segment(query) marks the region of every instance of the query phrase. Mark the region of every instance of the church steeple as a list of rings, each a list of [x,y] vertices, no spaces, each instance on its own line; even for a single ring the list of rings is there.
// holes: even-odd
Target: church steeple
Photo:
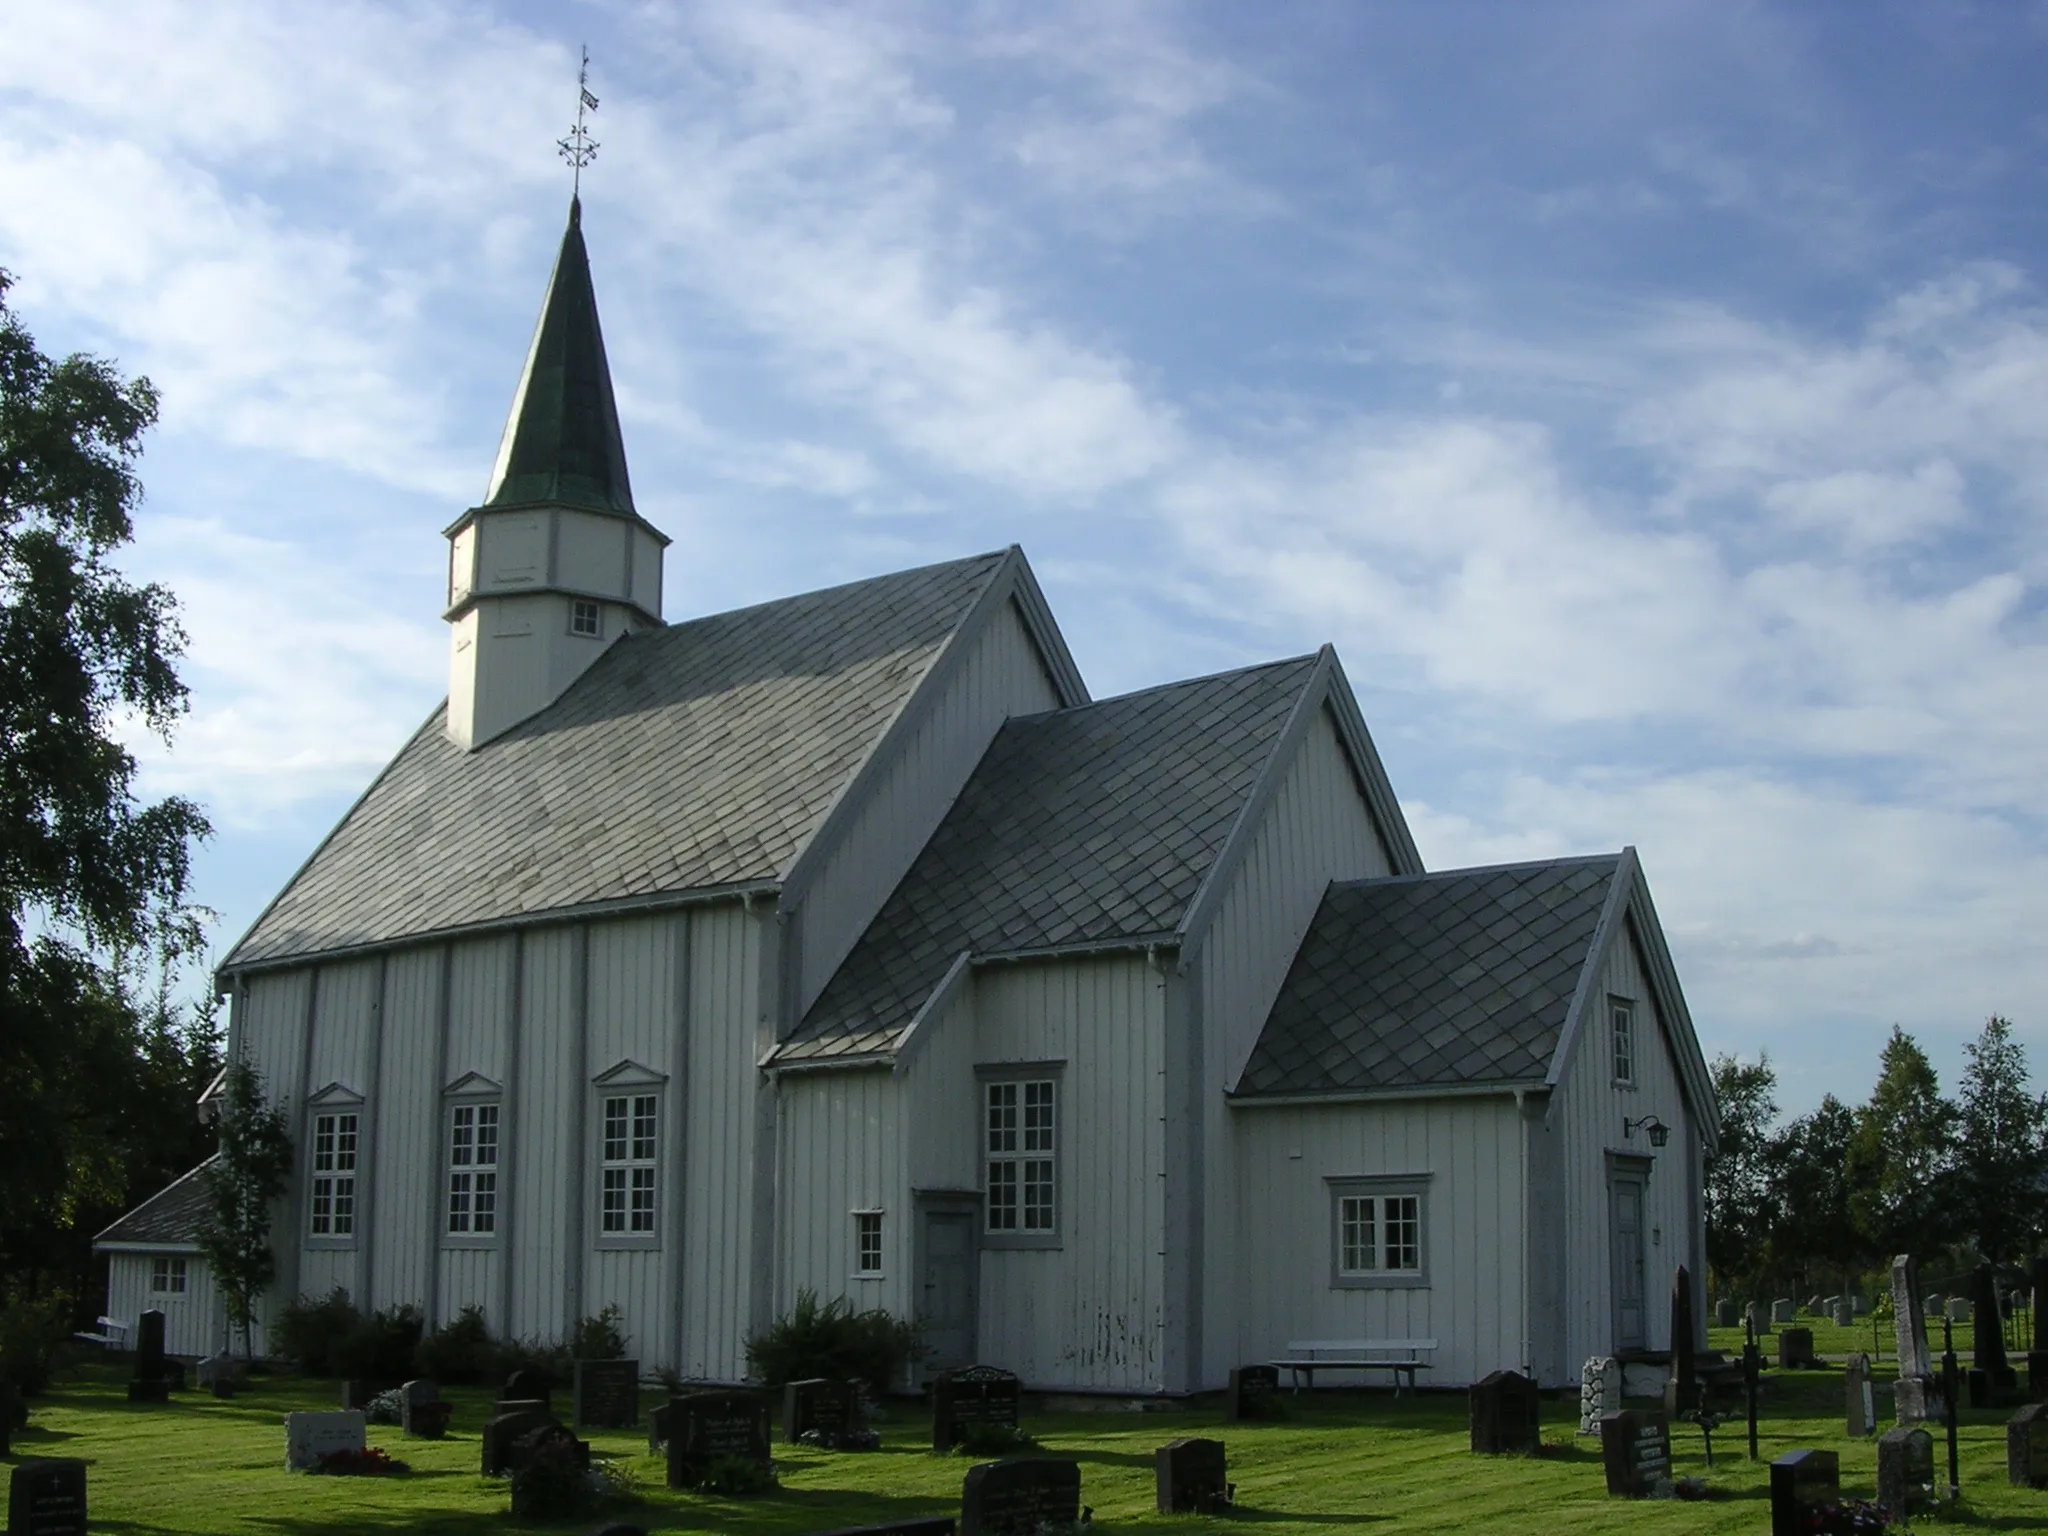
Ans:
[[[581,224],[580,200],[575,199],[484,501],[445,530],[451,546],[446,618],[453,629],[447,732],[466,751],[480,746],[551,704],[615,639],[661,623],[662,557],[669,540],[635,511]]]
[[[569,219],[484,502],[486,507],[548,502],[631,515],[634,511],[623,444],[580,221],[580,197],[571,201]]]

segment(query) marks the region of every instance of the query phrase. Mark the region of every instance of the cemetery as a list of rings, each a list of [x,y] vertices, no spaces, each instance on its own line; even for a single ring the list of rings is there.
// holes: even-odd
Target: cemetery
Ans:
[[[174,1533],[432,1531],[718,1530],[796,1536],[864,1529],[998,1533],[1031,1522],[1089,1516],[1094,1528],[1198,1532],[1245,1518],[1279,1534],[1356,1523],[1391,1533],[1447,1530],[1753,1533],[1792,1528],[1816,1499],[1897,1503],[1924,1515],[1948,1481],[1943,1422],[1894,1427],[1897,1358],[1888,1318],[1875,1347],[1868,1318],[1843,1326],[1799,1309],[1817,1365],[1787,1369],[1760,1347],[1758,1456],[1749,1458],[1739,1388],[1709,1466],[1697,1418],[1652,1396],[1621,1395],[1620,1379],[1595,1384],[1595,1433],[1583,1434],[1581,1392],[1542,1391],[1513,1371],[1460,1390],[1272,1390],[1262,1385],[1249,1404],[1211,1393],[1144,1411],[1107,1399],[1098,1411],[1047,1412],[1005,1372],[971,1369],[923,1398],[893,1397],[884,1404],[874,1454],[829,1450],[811,1430],[849,1424],[845,1383],[802,1381],[788,1391],[667,1393],[649,1381],[629,1390],[618,1367],[553,1384],[533,1373],[489,1388],[409,1382],[355,1410],[341,1404],[360,1384],[243,1370],[225,1399],[153,1362],[142,1378],[170,1385],[131,1396],[137,1361],[111,1356],[68,1365],[13,1434],[0,1473],[43,1502],[49,1531],[105,1529]],[[1974,1407],[1959,1393],[1956,1444],[1965,1518],[2007,1528],[2048,1521],[2048,1415],[2037,1406]],[[515,1482],[483,1471],[545,1457],[601,1469],[616,1502],[569,1517],[513,1520]],[[404,1465],[384,1476],[315,1476],[302,1469],[335,1454]],[[756,1463],[771,1475],[745,1493],[719,1488],[704,1468]],[[1710,1350],[1740,1360],[1745,1331],[1713,1326]],[[1014,1455],[976,1453],[990,1430],[1018,1432]],[[1972,1329],[1953,1328],[1961,1364],[1973,1358]],[[1939,1395],[1940,1324],[1931,1343]],[[66,1525],[83,1501],[91,1525]]]

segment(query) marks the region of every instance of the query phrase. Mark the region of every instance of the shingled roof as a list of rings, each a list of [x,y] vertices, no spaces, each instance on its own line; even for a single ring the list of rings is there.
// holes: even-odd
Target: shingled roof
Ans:
[[[95,1246],[114,1248],[130,1245],[195,1246],[206,1208],[206,1189],[201,1174],[216,1159],[210,1158],[111,1224],[94,1239]]]
[[[888,1050],[961,951],[984,955],[1171,935],[1199,889],[1316,667],[1308,656],[1006,722],[930,842],[776,1059],[787,1061]]]
[[[1302,942],[1235,1092],[1241,1097],[1499,1083],[1541,1083],[1546,1077],[1622,858],[1613,855],[1332,884]]]
[[[448,741],[438,708],[225,960],[223,970],[345,950],[602,903],[778,879],[1005,561],[995,553],[868,580],[622,638],[551,706],[473,753]]]

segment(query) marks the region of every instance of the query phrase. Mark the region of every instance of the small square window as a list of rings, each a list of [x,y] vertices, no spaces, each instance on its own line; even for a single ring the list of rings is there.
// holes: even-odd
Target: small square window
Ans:
[[[861,1211],[854,1213],[856,1246],[855,1274],[866,1277],[880,1276],[883,1272],[882,1211]]]
[[[1626,999],[1610,998],[1610,1026],[1612,1049],[1613,1079],[1617,1084],[1632,1085],[1636,1082],[1636,1056],[1633,1026],[1633,1004]]]
[[[153,1258],[150,1290],[156,1294],[183,1294],[187,1291],[188,1275],[188,1260],[183,1257],[173,1257],[160,1255]]]
[[[601,637],[602,631],[601,609],[597,602],[585,600],[574,600],[572,604],[571,633],[578,636]]]
[[[1426,1193],[1429,1174],[1390,1176],[1361,1176],[1327,1180],[1333,1199],[1333,1246],[1331,1283],[1334,1288],[1428,1288],[1425,1245]]]

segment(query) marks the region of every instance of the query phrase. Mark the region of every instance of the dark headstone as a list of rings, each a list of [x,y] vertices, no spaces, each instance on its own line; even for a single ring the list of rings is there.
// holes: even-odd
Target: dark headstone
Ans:
[[[1230,1502],[1230,1490],[1226,1478],[1225,1445],[1219,1440],[1187,1437],[1170,1442],[1155,1452],[1156,1510],[1162,1514],[1190,1513],[1201,1514],[1215,1513]]]
[[[161,1377],[149,1378],[138,1376],[127,1384],[127,1400],[132,1403],[163,1403],[169,1400],[171,1385],[169,1380]]]
[[[522,1368],[513,1372],[508,1376],[501,1398],[501,1403],[535,1401],[551,1407],[551,1389],[547,1377],[537,1370]]]
[[[143,1311],[137,1326],[135,1356],[135,1376],[140,1379],[158,1379],[164,1375],[166,1314],[160,1308]]]
[[[452,1406],[440,1398],[437,1383],[429,1379],[419,1378],[405,1383],[400,1390],[400,1422],[404,1433],[411,1437],[438,1440],[445,1436],[452,1413]]]
[[[652,1409],[648,1415],[649,1448],[650,1454],[661,1454],[665,1449],[668,1437],[669,1403],[663,1402]]]
[[[1910,1514],[1934,1501],[1935,1453],[1933,1436],[1925,1428],[1898,1427],[1882,1433],[1877,1442],[1877,1503],[1895,1523],[1906,1519]]]
[[[1965,1374],[1968,1405],[1972,1408],[1988,1408],[1995,1405],[1996,1395],[1993,1377],[1990,1372],[1982,1369],[1970,1369]]]
[[[1077,1462],[1061,1457],[1018,1457],[975,1466],[967,1474],[963,1482],[960,1536],[1032,1536],[1041,1526],[1070,1527],[1080,1519],[1080,1470]]]
[[[2048,1487],[2048,1404],[2034,1403],[2022,1408],[2008,1421],[2006,1429],[2009,1482],[2015,1486],[2038,1488]]]
[[[1697,1401],[1695,1363],[1695,1323],[1692,1282],[1687,1266],[1679,1265],[1673,1272],[1669,1317],[1669,1342],[1672,1359],[1672,1377],[1677,1401],[1689,1407]]]
[[[82,1536],[87,1530],[87,1463],[79,1459],[51,1458],[24,1461],[13,1469],[10,1480],[8,1507],[10,1536]]]
[[[943,1453],[951,1450],[966,1432],[968,1425],[993,1424],[1016,1428],[1019,1421],[1020,1379],[1013,1373],[997,1368],[977,1365],[940,1374],[932,1383],[933,1413],[933,1451]]]
[[[1478,1454],[1533,1453],[1540,1447],[1540,1400],[1536,1382],[1512,1370],[1496,1370],[1468,1388],[1468,1402],[1471,1451]]]
[[[358,1378],[344,1380],[340,1405],[345,1410],[357,1410],[367,1413],[372,1412],[376,1398],[400,1389],[401,1384],[380,1378]]]
[[[2027,1353],[2027,1388],[2029,1395],[2038,1399],[2048,1394],[2048,1351],[2034,1350]]]
[[[218,1400],[232,1400],[236,1393],[236,1383],[232,1377],[219,1376],[212,1381],[210,1389],[212,1396]]]
[[[1271,1365],[1248,1365],[1229,1371],[1225,1418],[1231,1422],[1262,1419],[1276,1416],[1280,1379],[1279,1369]]]
[[[915,1518],[894,1522],[859,1527],[845,1528],[821,1534],[824,1536],[957,1536],[957,1521],[949,1515],[935,1517]]]
[[[574,1365],[573,1392],[573,1411],[575,1424],[609,1428],[629,1428],[639,1425],[639,1369],[637,1360],[578,1361]]]
[[[1809,1327],[1786,1327],[1778,1336],[1778,1365],[1784,1369],[1807,1369],[1816,1367],[1820,1364],[1815,1352],[1813,1330]]]
[[[1984,1263],[1974,1272],[1972,1287],[1972,1309],[1974,1326],[1973,1367],[1988,1373],[1994,1389],[2002,1385],[2009,1370],[1994,1274],[1990,1265]]]
[[[1876,1432],[1874,1389],[1871,1374],[1871,1363],[1868,1354],[1858,1353],[1850,1357],[1845,1370],[1845,1411],[1846,1433],[1851,1439],[1862,1439]]]
[[[695,1392],[672,1398],[668,1407],[667,1482],[670,1488],[696,1487],[710,1461],[724,1457],[745,1458],[765,1470],[772,1466],[770,1410],[766,1398],[747,1391]]]
[[[555,1489],[546,1486],[554,1480],[533,1475],[539,1466],[564,1467],[588,1474],[591,1447],[564,1425],[552,1421],[517,1438],[510,1447],[509,1468],[511,1474],[510,1511],[514,1519],[543,1519],[557,1513]]]
[[[1716,1326],[1724,1329],[1736,1327],[1740,1323],[1739,1311],[1733,1299],[1724,1297],[1717,1302],[1715,1310],[1715,1318]]]
[[[1603,1415],[1600,1421],[1603,1459],[1608,1495],[1637,1498],[1654,1496],[1666,1490],[1671,1482],[1671,1457],[1668,1419],[1662,1412],[1623,1410]]]
[[[796,1443],[803,1434],[815,1430],[827,1435],[843,1434],[854,1428],[855,1400],[851,1383],[823,1378],[811,1378],[785,1384],[782,1403],[783,1438],[790,1443]]]
[[[1777,1458],[1770,1464],[1771,1536],[1803,1536],[1809,1514],[1821,1507],[1840,1504],[1839,1456],[1833,1451],[1801,1450]]]
[[[505,1476],[515,1469],[519,1460],[516,1442],[538,1430],[558,1424],[546,1407],[530,1402],[513,1411],[499,1413],[485,1423],[481,1437],[481,1472],[487,1476]]]

